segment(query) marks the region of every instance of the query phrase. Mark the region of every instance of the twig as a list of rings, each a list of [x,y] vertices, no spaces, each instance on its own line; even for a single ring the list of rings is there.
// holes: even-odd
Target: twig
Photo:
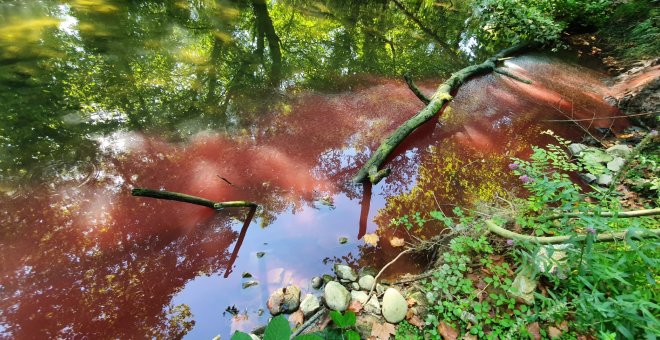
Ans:
[[[391,283],[392,285],[396,285],[408,283],[417,281],[433,276],[433,274],[437,272],[437,270],[433,270],[427,272],[423,274],[417,275],[407,279],[401,280]]]
[[[587,239],[587,235],[571,235],[547,237],[538,237],[516,233],[503,228],[491,220],[486,220],[485,223],[490,231],[499,236],[510,239],[521,241],[527,241],[540,244],[559,244],[566,243],[572,240],[577,241],[584,241]],[[609,232],[596,235],[594,241],[597,242],[611,242],[625,239],[628,234],[631,233],[631,237],[637,238],[654,237],[660,237],[660,229],[644,230],[632,231],[634,230],[627,230],[613,233]]]
[[[319,319],[324,313],[326,309],[323,305],[319,310],[302,325],[293,333],[291,337],[292,339],[297,336],[301,334],[303,332]]]
[[[403,251],[398,255],[391,261],[384,266],[378,273],[374,279],[374,284],[371,288],[368,295],[368,299],[372,297],[371,296],[377,283],[379,278],[381,275],[385,270],[387,268],[394,263],[401,257],[405,254],[413,251],[415,249],[411,248],[410,248]]]
[[[415,85],[412,79],[408,73],[406,73],[405,75],[404,73],[404,78],[409,88],[425,105],[429,104],[430,100],[427,96],[423,94],[419,88]]]
[[[235,187],[236,186],[225,178],[220,176],[221,175],[216,175],[216,176],[230,185]]]
[[[238,201],[216,202],[195,196],[162,190],[156,190],[140,188],[136,188],[132,190],[132,195],[135,196],[147,197],[160,199],[177,201],[204,206],[217,210],[225,208],[238,207],[255,207],[259,206],[255,203],[247,201]]]
[[[601,120],[605,120],[619,118],[625,118],[638,116],[653,115],[658,114],[656,113],[641,113],[637,114],[623,115],[615,116],[603,117],[595,118],[573,119],[558,119],[542,120],[540,121],[547,122],[571,122],[586,121]]]
[[[496,73],[509,77],[513,79],[521,82],[527,84],[532,84],[532,81],[527,79],[522,78],[511,73],[501,68],[495,68],[494,71]]]

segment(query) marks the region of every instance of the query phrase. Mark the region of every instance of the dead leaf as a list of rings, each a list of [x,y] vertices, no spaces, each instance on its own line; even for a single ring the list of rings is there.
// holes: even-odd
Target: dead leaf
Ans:
[[[375,233],[371,233],[373,234],[365,234],[363,238],[363,239],[365,243],[373,246],[377,246],[379,240],[379,236]]]
[[[454,328],[449,324],[443,321],[442,320],[438,326],[438,330],[440,334],[443,338],[445,340],[456,340],[458,336],[458,333],[455,328]]]
[[[395,326],[392,324],[386,322],[384,323],[374,322],[373,321],[372,326],[371,336],[373,336],[380,340],[388,340],[390,336],[396,333]]]
[[[478,339],[477,336],[473,335],[468,333],[463,336],[462,340],[476,340]]]
[[[566,321],[564,321],[559,325],[559,329],[565,332],[567,332],[569,328],[568,327],[568,322]]]
[[[409,308],[410,308],[417,304],[417,301],[413,298],[411,297],[406,300]]]
[[[425,326],[425,322],[420,319],[419,316],[415,315],[414,315],[406,320],[412,325],[417,327],[421,330]]]
[[[304,322],[304,315],[302,311],[300,310],[298,310],[290,315],[289,320],[292,324],[293,323],[295,327],[302,325]]]
[[[390,240],[390,245],[393,247],[401,247],[405,245],[405,240],[401,238],[396,237],[392,237]]]
[[[562,332],[559,328],[553,326],[549,326],[551,327],[548,327],[548,336],[552,339],[558,338],[561,336]]]
[[[528,325],[527,326],[527,330],[534,340],[539,340],[541,339],[540,330],[540,326],[538,322],[535,322]]]
[[[360,312],[363,308],[363,306],[359,301],[353,300],[350,304],[348,308],[348,309],[352,311],[356,314],[359,314]]]

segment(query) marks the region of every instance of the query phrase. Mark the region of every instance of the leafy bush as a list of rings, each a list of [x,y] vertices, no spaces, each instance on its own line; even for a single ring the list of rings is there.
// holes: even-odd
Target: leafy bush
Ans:
[[[426,320],[428,334],[439,336],[443,329],[454,328],[456,332],[490,339],[523,336],[527,333],[544,338],[560,333],[563,338],[574,338],[579,334],[595,334],[602,339],[627,338],[655,338],[659,325],[660,306],[656,302],[660,297],[657,281],[660,255],[658,238],[633,238],[638,231],[657,227],[657,220],[652,217],[636,218],[617,218],[616,214],[621,208],[618,198],[607,190],[585,192],[571,180],[569,173],[584,170],[585,164],[568,156],[564,148],[569,142],[555,136],[559,144],[534,148],[529,160],[516,159],[510,166],[529,193],[528,197],[514,200],[511,205],[514,212],[513,228],[539,236],[570,235],[587,237],[582,241],[575,238],[555,248],[527,241],[511,240],[490,239],[485,236],[483,221],[475,218],[468,220],[461,211],[458,219],[471,224],[471,228],[451,240],[433,277],[423,285],[431,307]],[[515,270],[522,276],[539,283],[533,304],[527,305],[515,299],[511,292],[515,282]],[[627,230],[625,239],[617,242],[595,242],[597,234]],[[443,214],[432,215],[450,228],[457,224]],[[652,155],[640,154],[639,166],[647,166]],[[539,258],[544,250],[547,254],[548,265],[542,265]],[[601,217],[601,211],[616,212],[614,217]],[[656,176],[644,169],[634,176]],[[553,257],[553,251],[562,251],[561,262]]]

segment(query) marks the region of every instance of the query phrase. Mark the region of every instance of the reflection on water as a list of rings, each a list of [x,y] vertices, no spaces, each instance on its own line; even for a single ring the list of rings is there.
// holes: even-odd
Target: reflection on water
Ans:
[[[267,320],[257,315],[272,290],[293,282],[310,292],[309,278],[329,271],[333,261],[380,268],[400,252],[387,241],[393,236],[408,238],[406,231],[392,227],[390,220],[404,214],[470,205],[519,188],[505,167],[510,157],[528,155],[530,145],[550,142],[540,132],[549,128],[574,139],[583,133],[573,125],[543,120],[602,117],[614,112],[602,99],[601,74],[557,60],[528,55],[506,61],[509,70],[535,82],[530,86],[494,74],[475,79],[463,86],[443,114],[417,130],[396,150],[389,164],[393,174],[374,188],[348,183],[382,138],[423,106],[397,76],[411,69],[416,77],[445,74],[484,50],[448,51],[476,39],[464,25],[469,12],[457,4],[449,16],[443,7],[412,11],[409,2],[356,4],[340,2],[317,3],[204,1],[200,2],[125,3],[106,0],[60,1],[5,2],[0,7],[0,103],[2,111],[0,150],[0,335],[16,338],[107,338],[172,337],[208,338],[237,329],[246,330]],[[248,200],[259,204],[258,210],[228,209],[218,212],[199,206],[130,196],[134,186],[186,193],[216,201]],[[385,275],[422,269],[411,259],[401,259]],[[621,128],[625,122],[602,119],[583,126]],[[377,247],[365,245],[361,236],[376,232],[382,241]],[[242,272],[249,272],[259,285],[242,290]],[[440,80],[436,76],[419,84],[429,94]],[[233,304],[241,311],[236,317],[222,313]],[[421,235],[426,236],[442,227],[430,223]],[[350,237],[349,244],[339,245],[340,236]],[[437,20],[449,26],[437,31]]]

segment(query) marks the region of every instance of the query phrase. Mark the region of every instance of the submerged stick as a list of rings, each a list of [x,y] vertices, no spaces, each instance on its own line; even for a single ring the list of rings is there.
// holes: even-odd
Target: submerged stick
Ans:
[[[527,46],[526,44],[521,44],[504,50],[480,64],[466,67],[456,72],[438,87],[427,106],[420,111],[414,116],[397,128],[391,135],[386,138],[363,166],[352,180],[356,183],[361,183],[368,180],[375,184],[385,177],[386,173],[379,169],[387,158],[402,141],[416,129],[432,118],[438,112],[449,102],[453,99],[452,92],[456,90],[465,82],[470,78],[478,75],[490,73],[495,70],[497,63],[499,59],[510,55],[518,51]]]
[[[539,237],[521,234],[510,231],[498,225],[493,220],[486,220],[485,223],[489,231],[499,236],[509,239],[521,241],[527,241],[540,244],[559,244],[566,243],[572,240],[580,242],[581,241],[586,241],[587,235],[573,235],[546,237]],[[631,237],[641,239],[651,237],[660,237],[660,229],[653,229],[651,230],[638,230],[634,231],[630,230],[626,230],[619,232],[609,232],[596,235],[594,241],[599,242],[610,242],[620,240],[624,240],[629,233]]]
[[[494,72],[511,78],[518,81],[522,82],[526,84],[532,84],[532,81],[515,75],[501,68],[497,68],[493,70],[495,71]]]
[[[255,208],[259,205],[255,203],[247,201],[238,201],[216,202],[210,200],[195,196],[179,193],[160,190],[156,190],[141,188],[136,188],[131,191],[133,196],[147,197],[167,200],[171,200],[193,204],[199,205],[218,210],[223,208],[242,207],[251,207]]]

